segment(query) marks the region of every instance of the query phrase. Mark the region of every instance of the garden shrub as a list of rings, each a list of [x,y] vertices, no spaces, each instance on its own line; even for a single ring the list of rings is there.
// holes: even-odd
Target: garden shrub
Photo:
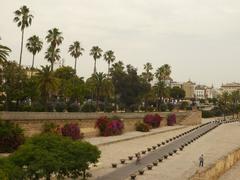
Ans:
[[[0,121],[0,153],[10,153],[16,150],[20,145],[24,143],[25,139],[24,137],[23,130],[16,124],[14,124],[10,122],[4,122]]]
[[[71,103],[73,104],[69,104],[68,109],[67,107],[68,112],[79,112],[80,111],[80,107],[78,103]]]
[[[180,108],[182,110],[186,110],[189,105],[189,103],[185,101],[183,101],[182,103],[181,101]]]
[[[47,122],[43,124],[42,129],[42,133],[50,133],[61,134],[61,130],[59,126],[54,123],[50,122]]]
[[[176,124],[176,114],[174,113],[172,113],[168,115],[167,120],[167,124],[168,126],[172,126]]]
[[[48,102],[47,105],[47,112],[53,112],[54,110],[54,104],[52,102]]]
[[[65,124],[61,129],[62,135],[65,136],[70,137],[74,140],[77,140],[83,138],[83,134],[80,133],[80,128],[78,124],[76,123],[68,123],[70,124]]]
[[[69,138],[64,137],[50,133],[50,134],[45,133],[45,134],[38,135],[28,139],[28,141],[17,150],[14,154],[10,155],[9,160],[17,167],[21,169],[21,172],[24,172],[24,178],[20,177],[16,179],[52,179],[54,174],[54,179],[85,179],[90,164],[97,163],[101,153],[96,146],[92,145],[87,142],[78,141],[74,141]]]
[[[64,112],[66,108],[66,103],[62,102],[57,102],[55,108],[56,111],[59,112]]]
[[[161,105],[160,103],[160,108],[161,112],[166,112],[168,108],[167,104],[163,103]]]
[[[206,111],[208,110],[204,111],[206,110],[202,110],[202,117],[205,118],[218,117],[223,115],[222,111],[217,107],[215,107],[211,110]],[[227,112],[226,114],[228,114]]]
[[[171,111],[174,109],[174,104],[170,103],[168,103],[168,110]]]
[[[150,128],[148,124],[141,122],[137,122],[135,125],[136,131],[145,132],[149,132],[150,130]]]
[[[158,128],[160,125],[162,118],[160,115],[156,114],[152,115],[154,114],[147,114],[144,118],[144,120],[143,118],[144,123],[148,124],[151,128]]]
[[[83,112],[96,112],[96,108],[95,104],[90,103],[86,103],[82,105],[81,110]]]
[[[124,128],[124,124],[122,120],[118,117],[116,116],[109,118],[105,116],[101,116],[103,117],[98,118],[95,125],[95,128],[98,128],[101,136],[107,136],[118,135],[122,134]]]
[[[114,110],[114,106],[113,108],[112,104],[108,104],[105,106],[105,110],[103,111],[108,112],[113,112]]]
[[[43,104],[38,102],[34,102],[31,107],[31,111],[36,112],[43,112],[44,111],[44,107]]]

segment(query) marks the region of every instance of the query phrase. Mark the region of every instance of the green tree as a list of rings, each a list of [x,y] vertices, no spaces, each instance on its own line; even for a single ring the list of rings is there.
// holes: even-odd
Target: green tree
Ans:
[[[171,74],[171,66],[167,64],[164,64],[164,65],[157,69],[156,73],[155,74],[156,78],[160,81],[164,81],[168,79],[166,78],[169,78]]]
[[[110,74],[112,81],[114,89],[113,88],[114,92],[114,101],[115,111],[117,111],[117,104],[120,96],[121,90],[121,85],[126,74],[124,71],[124,65],[122,61],[120,61],[115,63],[114,63],[110,69]]]
[[[3,82],[0,90],[5,93],[4,102],[5,100],[5,109],[8,110],[18,110],[19,106],[19,102],[22,101],[26,100],[26,95],[24,92],[26,82],[27,78],[26,72],[22,67],[18,66],[15,62],[7,61],[3,64],[3,77],[4,81]]]
[[[57,89],[58,83],[57,79],[55,78],[54,74],[51,70],[50,66],[41,66],[41,70],[38,70],[37,77],[38,75],[39,83],[39,87],[42,99],[44,104],[45,110],[47,110],[47,105],[50,95]]]
[[[151,96],[151,81],[152,81],[154,76],[152,72],[151,72],[153,69],[152,64],[148,62],[149,63],[144,64],[144,72],[142,72],[141,77],[147,84],[149,88],[148,87],[148,92],[146,93],[144,97],[144,101],[145,111],[147,111],[149,104],[149,99]]]
[[[102,54],[103,50],[97,46],[93,46],[91,50],[90,51],[90,56],[93,56],[94,62],[94,73],[93,71],[94,75],[97,71],[96,64],[97,59],[101,58],[102,56]]]
[[[86,172],[90,164],[98,162],[100,156],[100,152],[97,147],[90,144],[90,143],[78,141],[74,141],[68,138],[53,134],[44,133],[40,135],[30,138],[20,149],[10,156],[9,159],[16,167],[21,168],[24,173],[24,178],[29,179],[39,179],[43,178],[47,180],[50,180],[53,174],[57,176],[57,179],[70,178],[76,179],[81,176],[85,179]]]
[[[160,110],[160,106],[162,105],[163,101],[163,100],[169,93],[169,87],[168,89],[166,85],[166,81],[169,77],[170,79],[171,71],[171,66],[167,64],[165,64],[156,70],[155,76],[158,80],[158,81],[155,85],[156,99],[156,105],[158,110]]]
[[[43,44],[43,43],[38,36],[35,35],[29,38],[27,43],[26,46],[29,52],[32,53],[33,57],[32,62],[32,68],[33,70],[34,66],[35,55],[41,51]]]
[[[226,115],[229,110],[230,107],[229,106],[230,96],[228,92],[223,92],[220,96],[219,94],[218,101],[218,106],[222,112],[224,117],[224,120],[226,120]]]
[[[186,98],[185,97],[185,91],[182,89],[176,86],[170,89],[170,97],[171,97],[178,100]]]
[[[154,76],[152,72],[151,72],[153,69],[152,64],[148,62],[149,63],[144,64],[144,72],[142,72],[142,75],[141,75],[143,79],[144,79],[148,82],[150,83],[153,79]]]
[[[24,5],[25,6],[23,6],[18,10],[17,10],[13,13],[15,14],[14,21],[15,22],[16,22],[18,27],[20,27],[22,35],[21,41],[21,45],[20,56],[19,65],[21,65],[22,58],[23,46],[24,36],[24,32],[25,28],[29,27],[31,25],[33,17],[34,16],[30,14],[30,11],[28,7]]]
[[[76,71],[77,59],[81,56],[82,56],[84,49],[85,48],[82,48],[79,41],[74,41],[72,45],[70,45],[68,52],[69,52],[71,56],[75,58],[75,63],[74,68],[76,73]]]
[[[240,91],[238,90],[239,91],[235,91],[230,94],[230,99],[231,109],[233,114],[233,118],[234,118],[234,114],[238,115],[237,116],[238,119],[239,114],[239,110],[240,96]]]
[[[113,51],[111,50],[107,51],[104,53],[104,58],[105,60],[108,64],[108,76],[110,72],[110,67],[111,63],[113,63],[114,62],[116,58]]]
[[[99,100],[100,96],[104,94],[104,90],[106,90],[107,81],[106,74],[105,74],[101,72],[93,74],[91,78],[89,80],[92,85],[94,90],[95,90],[96,98],[96,105],[97,111],[101,110],[99,108]]]
[[[53,67],[55,62],[61,59],[60,58],[59,52],[60,54],[60,49],[58,48],[57,47],[62,44],[63,39],[62,32],[59,31],[59,29],[55,28],[48,30],[48,35],[46,37],[47,42],[50,44],[45,56],[45,57],[51,64],[51,71],[53,71]]]
[[[11,53],[11,49],[6,46],[0,44],[0,65],[7,60],[7,56],[8,58],[10,51]]]
[[[75,70],[72,67],[68,66],[63,66],[55,70],[55,77],[59,79],[58,96],[65,102],[70,99],[70,101],[82,101],[85,94],[85,85],[83,79],[84,78],[80,78],[75,74]]]

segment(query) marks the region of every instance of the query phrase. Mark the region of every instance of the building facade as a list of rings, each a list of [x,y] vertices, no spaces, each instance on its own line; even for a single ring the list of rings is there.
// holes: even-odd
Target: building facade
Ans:
[[[235,91],[239,91],[240,89],[240,83],[232,82],[234,83],[230,83],[222,84],[222,85],[220,89],[220,91],[221,93],[226,92],[231,93]]]
[[[185,97],[186,99],[190,99],[195,98],[195,86],[196,84],[189,80],[190,81],[185,82],[182,84],[182,88],[185,92],[186,96]]]

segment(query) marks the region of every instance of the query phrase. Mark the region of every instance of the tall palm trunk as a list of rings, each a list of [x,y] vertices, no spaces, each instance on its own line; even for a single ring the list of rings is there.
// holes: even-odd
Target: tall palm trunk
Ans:
[[[32,70],[34,68],[35,58],[35,54],[33,54],[32,65]]]
[[[24,30],[22,30],[21,46],[20,55],[19,65],[21,66],[22,58],[23,47],[24,35]]]
[[[52,72],[54,67],[52,66],[54,66],[54,62],[52,60],[51,63],[51,70]]]
[[[32,64],[30,77],[32,77],[34,65],[35,58],[35,54],[33,54]]]
[[[75,63],[74,67],[75,71],[75,74],[77,74],[76,69],[77,62],[77,58],[75,58]]]
[[[108,77],[110,74],[110,63],[108,63]]]
[[[96,59],[94,59],[94,73],[95,75],[97,71],[96,68]]]

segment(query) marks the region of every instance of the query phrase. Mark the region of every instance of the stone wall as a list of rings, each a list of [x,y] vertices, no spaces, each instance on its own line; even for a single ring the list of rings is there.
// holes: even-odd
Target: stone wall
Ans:
[[[115,115],[120,117],[124,120],[125,128],[125,132],[131,131],[135,130],[135,123],[142,120],[144,116],[149,113],[79,113],[57,112],[0,112],[0,117],[2,120],[9,121],[19,124],[25,131],[26,136],[31,136],[40,133],[42,130],[42,125],[46,122],[52,122],[56,124],[61,126],[68,122],[78,123],[82,131],[87,137],[92,136],[96,136],[99,132],[94,128],[96,120],[98,117],[107,115],[106,116],[110,117]],[[189,111],[187,112],[176,112],[177,124],[188,125],[198,124],[201,120],[200,111]],[[159,113],[163,119],[160,126],[166,126],[167,122],[166,119],[169,113]],[[186,118],[186,123],[184,122]]]
[[[190,180],[218,180],[218,178],[231,168],[234,165],[239,161],[240,161],[240,148],[238,148],[226,156],[217,161],[215,164],[213,164],[205,170],[200,172],[196,172],[195,175],[190,178]],[[234,177],[237,179],[240,177]]]

